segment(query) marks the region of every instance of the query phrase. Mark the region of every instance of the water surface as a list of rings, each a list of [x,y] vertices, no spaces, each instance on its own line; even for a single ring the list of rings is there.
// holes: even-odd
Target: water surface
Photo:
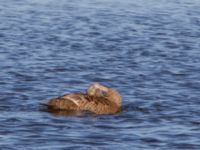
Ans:
[[[173,149],[200,150],[200,27],[200,0],[133,0],[43,0],[0,0],[0,6],[0,108],[0,150],[10,150],[27,149],[31,150],[68,149],[94,150],[101,149],[111,150],[118,149],[131,150],[166,150]],[[99,82],[105,85],[115,88],[120,91],[123,97],[123,110],[120,114],[98,116],[91,114],[76,116],[69,116],[57,115],[39,111],[39,104],[47,102],[50,98],[70,92],[84,91],[91,82]]]

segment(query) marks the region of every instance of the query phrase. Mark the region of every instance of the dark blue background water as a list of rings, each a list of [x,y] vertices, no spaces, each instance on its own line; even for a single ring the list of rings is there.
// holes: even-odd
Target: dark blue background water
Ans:
[[[0,0],[0,150],[10,150],[27,149],[31,150],[68,149],[106,149],[141,150],[200,149],[200,0],[85,0]],[[45,103],[48,99],[65,93],[85,90],[91,82],[99,82],[105,85],[118,89],[123,96],[123,112],[115,115],[105,116],[88,115],[74,116],[59,116],[39,111],[39,103]]]

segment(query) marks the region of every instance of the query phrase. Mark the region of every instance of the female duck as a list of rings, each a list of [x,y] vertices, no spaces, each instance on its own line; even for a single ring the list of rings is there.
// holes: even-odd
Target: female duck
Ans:
[[[115,90],[104,86],[97,83],[94,83],[88,88],[86,93],[79,93],[67,94],[53,99],[49,101],[46,105],[49,108],[47,109],[60,110],[80,111],[89,111],[98,114],[113,114],[118,112],[121,110],[122,100],[121,95]]]

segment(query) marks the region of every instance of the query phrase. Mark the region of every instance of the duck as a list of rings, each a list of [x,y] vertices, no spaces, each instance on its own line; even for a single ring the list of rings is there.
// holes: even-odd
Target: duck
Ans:
[[[102,85],[98,83],[93,83],[87,88],[86,92],[80,93],[71,93],[51,99],[44,105],[50,110],[57,110],[76,111],[88,111],[97,114],[114,114],[120,112],[122,107],[122,98],[120,94],[117,90]]]

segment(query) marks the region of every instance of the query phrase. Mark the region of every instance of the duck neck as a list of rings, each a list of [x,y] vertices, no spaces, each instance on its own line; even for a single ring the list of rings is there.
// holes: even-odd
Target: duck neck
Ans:
[[[107,95],[108,99],[114,103],[119,107],[121,107],[122,103],[122,99],[120,94],[115,90],[111,89],[109,89],[107,93]]]

